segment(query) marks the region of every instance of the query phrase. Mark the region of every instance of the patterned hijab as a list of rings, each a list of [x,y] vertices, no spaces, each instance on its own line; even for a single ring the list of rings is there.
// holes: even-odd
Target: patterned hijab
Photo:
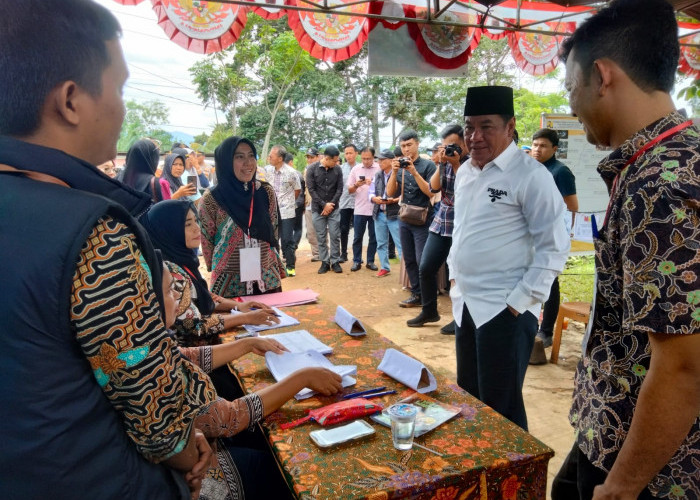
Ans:
[[[215,166],[218,183],[216,187],[211,190],[212,195],[218,203],[244,232],[250,231],[250,237],[269,242],[275,249],[279,246],[276,238],[269,211],[270,202],[267,190],[263,188],[263,182],[256,180],[255,175],[252,182],[247,184],[255,186],[246,190],[243,183],[235,176],[233,166],[233,156],[240,143],[244,143],[250,146],[253,152],[257,156],[254,144],[250,140],[234,136],[223,141],[215,150]],[[252,221],[249,229],[251,198],[253,206]]]
[[[142,217],[140,221],[149,234],[154,247],[161,252],[164,260],[174,263],[185,270],[192,280],[197,292],[195,303],[202,315],[210,315],[214,311],[215,305],[209,292],[208,285],[199,271],[199,261],[196,250],[187,248],[185,240],[185,224],[189,211],[198,214],[194,205],[190,200],[166,200],[156,204]]]
[[[162,178],[168,181],[172,193],[174,193],[183,185],[180,177],[173,176],[172,171],[172,167],[174,162],[176,158],[180,158],[185,166],[186,164],[186,159],[184,155],[176,153],[172,153],[167,155],[164,162],[164,166],[162,174]]]

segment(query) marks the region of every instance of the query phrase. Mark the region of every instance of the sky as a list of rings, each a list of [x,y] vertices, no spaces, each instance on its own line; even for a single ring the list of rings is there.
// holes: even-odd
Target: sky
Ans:
[[[153,100],[162,101],[170,110],[169,122],[161,125],[167,131],[179,131],[194,135],[204,132],[209,133],[216,123],[216,117],[213,109],[205,108],[195,91],[188,70],[194,63],[204,58],[204,55],[191,52],[170,41],[157,23],[157,18],[150,1],[146,0],[135,6],[124,6],[112,0],[95,0],[115,14],[121,24],[123,33],[121,41],[130,74],[124,90],[124,99],[142,102]]]

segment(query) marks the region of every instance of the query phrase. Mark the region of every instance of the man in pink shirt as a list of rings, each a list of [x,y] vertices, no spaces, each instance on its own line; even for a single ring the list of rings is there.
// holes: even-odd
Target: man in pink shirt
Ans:
[[[366,146],[360,152],[361,164],[355,166],[350,172],[347,185],[349,193],[355,195],[355,204],[353,222],[354,237],[353,242],[353,265],[350,271],[357,271],[361,269],[362,259],[362,243],[366,227],[368,228],[369,238],[366,267],[373,271],[379,270],[374,262],[377,245],[372,214],[373,206],[369,196],[369,186],[380,168],[374,159],[374,151],[372,147]]]

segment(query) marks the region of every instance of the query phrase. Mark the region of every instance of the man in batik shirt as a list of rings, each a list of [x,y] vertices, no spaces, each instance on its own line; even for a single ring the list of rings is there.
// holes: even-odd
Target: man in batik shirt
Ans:
[[[610,190],[611,198],[605,218],[596,219],[594,227],[597,281],[590,332],[584,338],[582,359],[577,370],[570,420],[576,431],[576,443],[553,485],[552,496],[554,500],[577,498],[614,499],[660,498],[693,499],[700,498],[700,421],[700,290],[697,279],[700,272],[700,222],[698,215],[700,192],[700,131],[676,111],[670,95],[680,52],[673,8],[665,0],[617,0],[581,25],[564,46],[563,57],[566,61],[566,83],[572,111],[583,124],[589,142],[616,149],[598,167]]]

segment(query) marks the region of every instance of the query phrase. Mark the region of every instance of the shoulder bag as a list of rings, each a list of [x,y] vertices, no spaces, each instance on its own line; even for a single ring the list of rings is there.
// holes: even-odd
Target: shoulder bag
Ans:
[[[402,170],[402,182],[401,203],[398,214],[398,217],[400,221],[411,225],[420,226],[424,225],[427,219],[429,207],[424,207],[413,205],[403,203],[404,191],[404,180],[405,170]]]

